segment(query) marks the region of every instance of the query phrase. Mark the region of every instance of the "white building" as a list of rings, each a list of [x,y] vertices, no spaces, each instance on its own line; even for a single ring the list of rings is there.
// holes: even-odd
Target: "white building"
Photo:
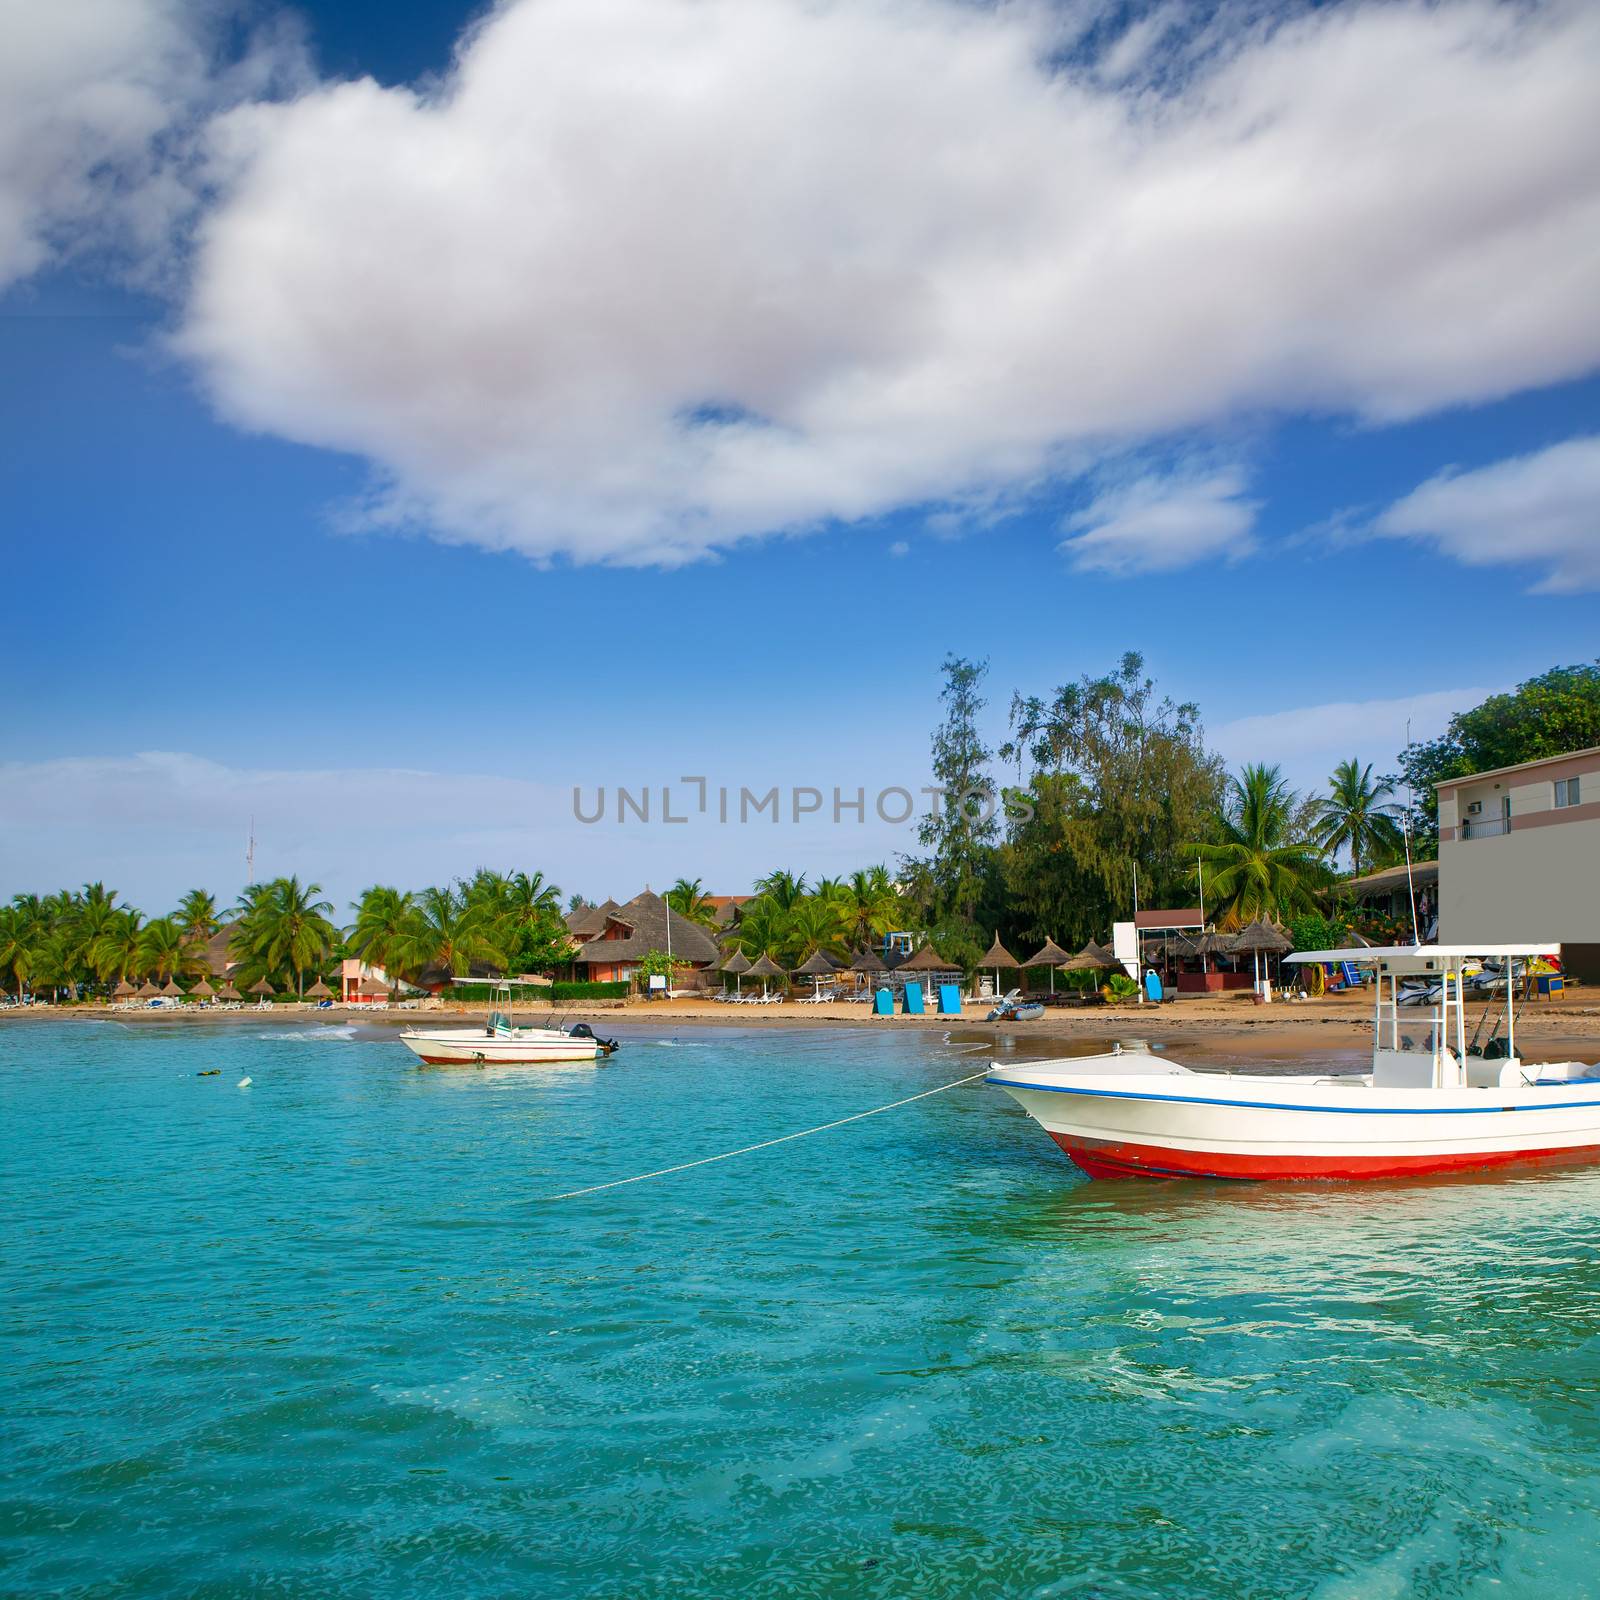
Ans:
[[[1600,984],[1600,751],[1599,747],[1446,781],[1438,785],[1440,833],[1440,941],[1445,943],[1510,942],[1550,938],[1562,942],[1566,969],[1575,977]]]

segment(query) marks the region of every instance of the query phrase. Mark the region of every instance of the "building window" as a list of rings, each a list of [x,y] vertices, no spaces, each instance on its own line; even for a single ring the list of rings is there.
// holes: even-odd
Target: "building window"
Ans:
[[[1556,808],[1574,807],[1580,804],[1580,787],[1579,778],[1573,777],[1565,780],[1557,780],[1554,785],[1554,803]]]

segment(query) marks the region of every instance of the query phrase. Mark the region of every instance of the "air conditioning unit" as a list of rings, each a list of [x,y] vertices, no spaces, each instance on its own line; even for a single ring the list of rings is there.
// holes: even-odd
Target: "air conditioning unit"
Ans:
[[[1481,814],[1482,810],[1482,801],[1473,801],[1468,804],[1466,813],[1470,816],[1476,816]]]

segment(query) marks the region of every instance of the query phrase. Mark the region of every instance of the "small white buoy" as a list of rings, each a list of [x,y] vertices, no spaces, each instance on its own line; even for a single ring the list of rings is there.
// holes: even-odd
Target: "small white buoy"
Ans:
[[[242,1089],[250,1087],[253,1080],[248,1076],[244,1076],[239,1082],[237,1086]]]

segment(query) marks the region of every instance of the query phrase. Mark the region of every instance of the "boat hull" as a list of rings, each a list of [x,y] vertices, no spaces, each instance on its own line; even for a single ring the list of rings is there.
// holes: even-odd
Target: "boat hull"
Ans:
[[[1093,1178],[1208,1178],[1281,1181],[1376,1180],[1600,1160],[1600,1081],[1506,1090],[1394,1090],[1326,1080],[1145,1074],[1134,1077],[1073,1071],[1023,1075],[996,1069],[989,1079],[1012,1095],[1076,1165]]]
[[[596,1040],[561,1036],[542,1038],[490,1036],[486,1034],[415,1033],[405,1032],[399,1037],[427,1065],[480,1065],[562,1063],[594,1063],[606,1051]]]

